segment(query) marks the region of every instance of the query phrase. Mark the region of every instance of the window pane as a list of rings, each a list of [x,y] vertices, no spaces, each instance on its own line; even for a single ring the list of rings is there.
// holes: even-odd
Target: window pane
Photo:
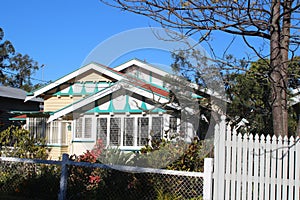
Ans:
[[[147,144],[148,140],[149,123],[149,119],[148,118],[140,117],[138,119],[138,144],[139,146],[143,146]]]
[[[60,143],[58,135],[59,134],[58,127],[58,123],[60,122],[54,121],[50,123],[52,123],[52,139],[51,143],[57,144]]]
[[[34,118],[29,118],[29,122],[28,126],[29,130],[31,136],[33,136],[35,132],[35,126],[36,128],[35,123],[35,122]]]
[[[123,146],[133,146],[134,126],[134,118],[125,118],[125,124],[124,122],[125,129],[124,127],[125,132],[123,144],[125,145]]]
[[[46,124],[47,119],[45,118],[29,118],[29,123],[28,125],[30,134],[34,137],[37,138],[45,138],[46,136],[46,132],[47,122]]]
[[[46,127],[47,125],[46,118],[37,118],[38,123],[37,127],[38,129],[37,134],[37,138],[45,138],[46,134]]]
[[[91,138],[92,132],[92,118],[85,118],[85,125],[84,138]]]
[[[120,118],[111,118],[110,121],[110,144],[113,145],[119,145],[120,137],[121,128],[120,123]]]
[[[162,135],[163,131],[163,118],[161,117],[153,117],[152,120],[152,137],[154,140],[158,140],[162,138],[163,134]]]
[[[67,133],[66,128],[67,130],[68,123],[64,123],[63,122],[62,127],[61,133],[62,131],[61,135],[62,133],[61,137],[61,141],[62,139],[61,144],[67,144]]]
[[[175,117],[170,117],[169,126],[170,132],[172,133],[176,133],[177,131],[177,118]]]
[[[81,138],[82,136],[82,118],[78,118],[76,121],[76,130],[75,137],[77,138]]]
[[[52,121],[51,123],[47,125],[46,132],[46,141],[49,145],[51,142],[51,135],[50,137],[51,133],[51,125]]]
[[[97,121],[97,140],[100,139],[102,140],[104,146],[108,145],[107,144],[107,118],[98,118]]]

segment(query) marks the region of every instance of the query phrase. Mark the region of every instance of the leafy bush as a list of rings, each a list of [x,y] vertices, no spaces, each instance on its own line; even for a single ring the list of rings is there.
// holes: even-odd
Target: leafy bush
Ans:
[[[174,136],[174,138],[168,139],[151,140],[150,144],[141,149],[141,155],[134,161],[139,163],[139,167],[144,162],[144,166],[148,166],[156,168],[163,168],[171,170],[188,171],[203,171],[204,163],[204,158],[206,155],[203,150],[203,146],[200,140],[196,136],[189,145],[182,139],[178,137]]]
[[[0,190],[0,199],[4,198],[5,195],[8,195],[16,197],[23,197],[29,199],[57,199],[57,196],[59,189],[60,167],[55,165],[51,165],[28,163],[18,163],[3,162],[1,165],[1,169]]]
[[[56,170],[58,166],[50,166],[27,163],[17,163],[3,162],[0,166],[1,175],[0,182],[0,190],[3,195],[6,194],[15,193],[15,195],[29,198],[34,197],[38,197],[42,199],[43,191],[53,191],[57,199],[58,184],[59,176],[59,171]],[[36,159],[47,159],[48,155],[48,150],[46,147],[44,139],[37,139],[27,130],[14,126],[12,126],[0,133],[0,148],[1,146],[0,156],[13,157]],[[51,195],[46,196],[51,199]]]
[[[17,189],[18,191],[19,196],[27,197],[29,199],[57,199],[57,196],[59,192],[59,186],[60,176],[61,172],[59,167],[55,165],[41,165],[36,169],[35,173],[30,176],[26,177],[21,183]]]
[[[124,152],[122,151],[118,148],[114,148],[108,147],[110,148],[103,149],[102,154],[100,154],[97,158],[98,161],[104,164],[113,165],[132,165],[134,164],[133,160],[134,154],[131,152]]]
[[[32,135],[31,135],[29,131],[16,126],[12,126],[7,129],[1,132],[0,135],[0,144],[1,149],[0,156],[12,157],[27,158],[36,159],[34,158],[43,159],[47,159],[48,155],[48,150],[46,146],[45,139],[40,138],[36,138]]]
[[[87,198],[92,198],[96,193],[96,191],[103,182],[103,176],[105,176],[105,171],[100,168],[83,167],[75,166],[70,166],[69,171],[68,189],[69,199],[76,199],[84,197]],[[94,148],[90,151],[88,150],[83,154],[79,156],[71,156],[70,159],[77,162],[81,162],[98,163],[97,157],[102,153],[103,147],[102,140],[98,140]]]

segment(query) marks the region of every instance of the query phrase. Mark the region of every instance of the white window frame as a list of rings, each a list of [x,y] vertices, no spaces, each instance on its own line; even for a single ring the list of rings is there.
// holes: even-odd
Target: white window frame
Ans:
[[[100,116],[101,117],[97,117],[96,120],[96,140],[101,139],[102,139],[102,140],[104,147],[107,147],[109,143],[108,144],[109,137],[109,133],[108,129],[109,131],[108,127],[109,129],[108,122],[109,121],[108,117]],[[100,123],[101,119],[105,119],[106,121],[106,128],[105,132],[107,133],[105,133],[106,137],[104,141],[101,137],[101,135],[100,131],[103,131]]]
[[[73,137],[74,137],[74,141],[94,141],[93,137],[94,133],[93,135],[94,130],[93,132],[94,122],[94,117],[90,116],[82,116],[74,120],[74,130],[73,128],[74,132]],[[91,125],[90,129],[91,129],[90,137],[86,137],[86,133],[85,135],[86,129],[86,119],[91,119]],[[79,119],[83,120],[82,121],[81,128],[81,136],[79,137],[77,137],[77,124]]]
[[[107,120],[109,124],[108,127],[110,128],[108,129],[109,143],[108,141],[109,146],[115,147],[119,146],[123,146],[122,143],[123,136],[122,138],[123,132],[123,126],[122,128],[123,121],[123,117],[121,116],[116,116],[112,117],[107,117],[111,120]],[[116,145],[117,144],[112,144],[111,141],[111,127],[112,129],[111,125],[112,125],[111,123],[112,119],[120,119],[119,127],[119,131],[117,137],[118,137],[117,141],[118,139],[118,144]],[[119,135],[120,133],[120,137]]]
[[[141,145],[142,143],[142,139],[144,139],[145,137],[142,138],[142,130],[141,130],[142,128],[140,124],[139,123],[139,119],[146,119],[148,120],[148,124],[147,127],[148,125],[147,135],[147,139],[149,139],[150,129],[151,125],[150,118],[153,118],[149,116],[141,116],[137,117],[137,118],[138,134],[137,140],[138,142],[138,146],[140,147],[142,147],[147,144]]]
[[[45,125],[44,129],[41,129],[37,123],[40,122],[40,119],[44,119],[46,123],[47,119],[43,117],[31,117],[26,119],[27,129],[30,133],[31,134],[33,134],[34,138],[37,138],[46,137],[47,125],[49,124],[45,123]],[[38,134],[36,129],[40,129],[44,131],[43,133],[39,133],[39,135],[36,134]],[[32,122],[34,126],[29,125],[31,124]],[[33,130],[30,129],[33,128]]]
[[[63,132],[63,125],[64,123],[66,124],[69,122],[65,121],[53,121],[48,124],[47,131],[48,132],[47,135],[49,135],[49,138],[45,138],[47,139],[47,144],[50,145],[57,145],[62,146],[67,145],[67,130],[65,130]],[[57,142],[53,142],[53,137],[55,133],[54,132],[56,129],[57,131]],[[65,140],[63,143],[63,134],[65,134]],[[57,127],[56,128],[55,125],[55,123],[57,123]],[[66,127],[64,127],[66,129],[68,128]],[[54,126],[55,128],[54,130]]]
[[[169,119],[169,132],[172,133],[178,133],[179,126],[178,122],[178,118],[174,116],[170,116]],[[171,121],[174,123],[176,124],[171,124]]]
[[[164,121],[165,117],[157,114],[145,115],[145,116],[138,114],[132,114],[128,115],[124,114],[118,114],[113,116],[105,115],[100,115],[95,118],[96,124],[100,118],[102,118],[106,119],[107,127],[106,143],[102,144],[106,147],[110,146],[113,147],[120,147],[120,149],[125,150],[138,150],[144,146],[145,145],[138,145],[139,129],[140,129],[138,125],[139,118],[148,118],[148,133],[147,138],[150,139],[150,133],[153,127],[152,120],[153,117],[161,117],[162,119],[161,128],[162,138],[164,135],[164,129],[165,125]],[[111,137],[111,120],[118,118],[120,119],[119,127],[120,129],[120,135],[118,139],[118,144],[113,144],[112,145],[110,135]],[[132,127],[133,134],[133,138],[132,145],[128,146],[125,142],[126,126],[125,121],[128,117],[133,119],[133,129]],[[95,129],[98,129],[99,127],[98,123]],[[102,139],[100,138],[96,136],[98,140],[99,139]],[[97,134],[98,132],[100,130],[97,130]]]
[[[153,118],[159,118],[161,122],[160,133],[161,131],[160,135],[160,139],[162,139],[164,136],[164,120],[163,116],[152,116],[151,119],[151,131],[154,131],[153,128],[153,124],[154,126],[153,122]],[[156,134],[153,132],[155,134],[150,137],[154,137]]]
[[[127,116],[123,118],[124,124],[124,131],[122,132],[123,134],[122,133],[123,138],[122,142],[123,144],[122,146],[130,147],[134,147],[135,141],[136,140],[135,135],[136,135],[135,132],[135,128],[136,124],[135,126],[136,123],[135,122],[136,118],[131,116]],[[129,130],[127,128],[126,120],[134,120],[132,121],[133,125],[131,130],[132,132],[132,145],[126,145],[126,136],[127,132],[125,131]]]

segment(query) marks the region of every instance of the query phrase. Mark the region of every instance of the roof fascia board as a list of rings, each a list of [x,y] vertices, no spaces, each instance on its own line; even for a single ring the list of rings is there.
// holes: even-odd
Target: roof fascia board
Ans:
[[[114,68],[114,70],[119,71],[121,71],[133,65],[136,65],[146,70],[153,72],[162,76],[164,76],[170,74],[166,72],[150,65],[146,63],[140,61],[136,59],[132,59],[134,60],[131,60]]]

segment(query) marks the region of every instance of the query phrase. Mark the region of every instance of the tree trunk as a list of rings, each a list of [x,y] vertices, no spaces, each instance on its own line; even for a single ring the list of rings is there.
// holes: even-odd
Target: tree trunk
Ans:
[[[271,54],[270,59],[270,68],[271,68],[269,80],[270,80],[272,91],[272,99],[271,97],[272,105],[273,128],[275,136],[284,136],[288,134],[288,120],[287,97],[287,78],[288,56],[288,45],[289,35],[286,33],[289,33],[289,28],[284,27],[288,24],[284,24],[284,19],[280,30],[280,1],[275,0],[272,4],[272,15],[272,25],[270,33],[271,36],[270,49]]]
[[[282,69],[284,89],[284,98],[282,99],[283,113],[283,129],[284,127],[283,132],[284,135],[288,135],[288,97],[287,93],[288,87],[288,68],[290,64],[289,61],[289,55],[290,35],[291,19],[291,12],[290,12],[292,5],[292,1],[290,0],[285,0],[284,2],[284,6],[283,13],[285,13],[283,16],[282,29],[282,33],[280,38],[282,38],[281,43],[282,63],[282,65],[283,69]]]

